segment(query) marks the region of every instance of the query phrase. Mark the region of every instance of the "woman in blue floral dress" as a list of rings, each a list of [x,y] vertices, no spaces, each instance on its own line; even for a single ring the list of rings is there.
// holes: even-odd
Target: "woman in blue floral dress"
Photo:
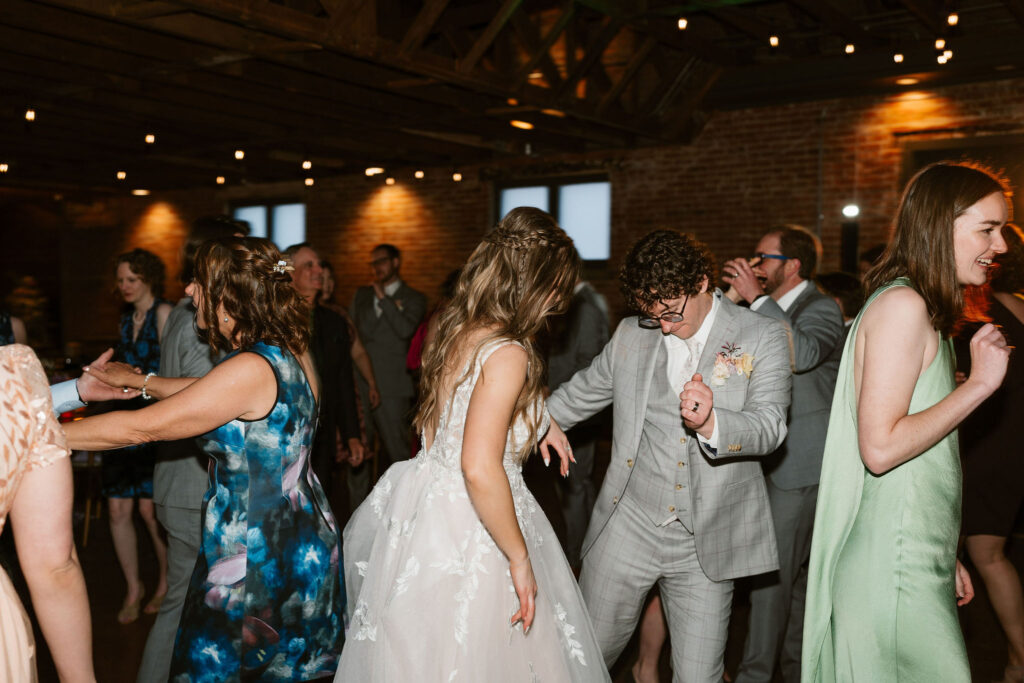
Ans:
[[[159,403],[139,411],[110,413],[67,425],[68,442],[75,448],[103,449],[143,441],[184,438],[199,435],[211,459],[211,487],[205,498],[202,545],[183,610],[170,673],[172,682],[303,681],[332,676],[343,641],[344,594],[340,577],[340,538],[325,496],[309,465],[309,453],[317,423],[318,381],[308,349],[308,310],[291,285],[288,266],[272,243],[258,238],[227,238],[205,243],[196,256],[196,279],[187,290],[197,304],[197,324],[215,350],[230,348],[235,351],[202,379],[142,377],[122,366],[92,373],[113,385],[143,389]]]
[[[153,504],[153,477],[156,454],[155,443],[105,453],[101,465],[102,493],[108,499],[109,521],[114,548],[127,584],[127,592],[117,618],[121,624],[133,623],[139,616],[144,589],[140,581],[137,548],[137,538],[133,513],[136,498],[140,515],[149,533],[158,564],[158,582],[152,598],[143,611],[156,614],[167,590],[166,546],[160,531]],[[116,273],[118,290],[125,302],[120,322],[120,337],[116,355],[117,359],[137,368],[144,374],[159,370],[161,332],[173,306],[161,298],[165,276],[165,266],[158,256],[146,250],[137,248],[116,257]],[[139,409],[146,403],[140,399],[134,399],[128,409]]]

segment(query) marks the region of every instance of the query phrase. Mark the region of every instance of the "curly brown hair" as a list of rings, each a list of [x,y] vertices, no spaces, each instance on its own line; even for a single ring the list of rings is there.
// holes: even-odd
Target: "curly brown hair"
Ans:
[[[281,253],[271,241],[260,238],[231,236],[207,241],[200,246],[195,257],[195,282],[202,290],[201,304],[203,317],[208,323],[207,329],[200,332],[214,350],[247,349],[259,341],[285,348],[297,355],[308,349],[310,336],[309,325],[310,307],[294,289],[289,273],[282,268],[275,269],[276,264],[285,263]],[[217,310],[220,305],[235,322],[231,340],[219,330]]]
[[[164,263],[156,254],[144,249],[136,248],[130,251],[118,255],[115,261],[115,268],[122,263],[127,263],[132,272],[148,285],[153,296],[158,299],[163,295],[166,270]]]
[[[660,301],[699,293],[705,277],[710,284],[716,280],[715,258],[704,244],[689,236],[674,230],[660,230],[649,233],[640,239],[632,246],[625,259],[619,273],[621,291],[626,302],[635,310],[642,313],[648,312]]]

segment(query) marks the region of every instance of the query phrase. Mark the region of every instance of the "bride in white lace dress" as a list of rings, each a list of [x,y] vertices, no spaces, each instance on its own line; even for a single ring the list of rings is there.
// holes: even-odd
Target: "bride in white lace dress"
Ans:
[[[423,436],[424,451],[413,460],[392,465],[356,512],[344,531],[344,555],[350,625],[335,681],[350,683],[375,681],[497,683],[610,681],[583,600],[552,528],[522,480],[521,465],[550,424],[542,398],[543,363],[532,341],[546,316],[565,309],[577,278],[579,261],[571,241],[549,215],[536,209],[520,208],[511,211],[471,254],[423,364],[423,402],[415,424]]]

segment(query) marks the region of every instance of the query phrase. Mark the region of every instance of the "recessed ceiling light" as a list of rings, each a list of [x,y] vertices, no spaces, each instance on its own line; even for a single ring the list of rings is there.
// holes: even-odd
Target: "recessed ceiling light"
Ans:
[[[531,130],[535,127],[533,124],[525,121],[519,120],[510,120],[510,125],[517,128],[525,130]]]
[[[919,83],[919,79],[912,77],[904,77],[896,80],[896,83],[900,85],[914,85]]]
[[[148,196],[151,192],[147,189],[133,189],[131,192],[132,195],[139,196]]]

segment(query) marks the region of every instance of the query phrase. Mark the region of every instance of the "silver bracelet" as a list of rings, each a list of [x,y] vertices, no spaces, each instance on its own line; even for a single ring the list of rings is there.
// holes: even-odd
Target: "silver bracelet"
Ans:
[[[154,398],[147,393],[147,386],[149,379],[158,373],[153,372],[149,372],[146,376],[143,384],[141,388],[141,397],[145,400],[151,400]]]

